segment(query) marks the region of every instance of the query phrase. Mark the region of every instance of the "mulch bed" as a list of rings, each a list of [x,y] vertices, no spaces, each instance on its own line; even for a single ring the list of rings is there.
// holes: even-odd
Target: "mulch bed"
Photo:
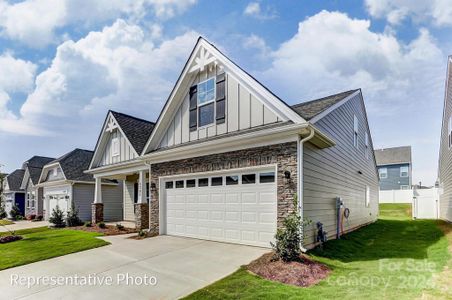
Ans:
[[[18,235],[10,235],[6,236],[0,237],[0,244],[3,244],[12,242],[23,239],[23,237]]]
[[[266,279],[292,285],[303,287],[307,287],[316,284],[327,277],[331,271],[327,266],[309,259],[307,257],[301,256],[300,261],[286,262],[279,260],[275,260],[273,251],[272,253],[265,254],[259,258],[250,263],[247,267],[249,271]]]
[[[144,239],[154,237],[159,235],[155,233],[147,233],[146,235],[142,236],[136,235],[129,237],[129,239],[142,240]]]
[[[122,229],[118,229],[116,226],[108,225],[107,224],[105,228],[100,228],[99,226],[95,225],[91,227],[80,226],[74,227],[67,227],[68,229],[79,230],[90,232],[95,232],[104,234],[106,236],[117,235],[133,233],[135,233],[138,231],[134,228],[129,228],[125,227]]]

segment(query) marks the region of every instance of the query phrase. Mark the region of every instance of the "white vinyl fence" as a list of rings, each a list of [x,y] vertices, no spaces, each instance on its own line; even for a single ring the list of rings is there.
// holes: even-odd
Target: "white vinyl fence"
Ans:
[[[420,219],[439,219],[439,195],[438,188],[433,188],[429,189],[414,189],[413,208],[413,218]]]
[[[379,194],[379,203],[412,203],[414,194],[413,195],[413,190],[387,190],[381,191],[380,189]]]

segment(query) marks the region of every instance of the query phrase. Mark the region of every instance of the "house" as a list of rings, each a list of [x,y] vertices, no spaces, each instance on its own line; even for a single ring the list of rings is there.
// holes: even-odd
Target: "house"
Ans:
[[[73,204],[74,208],[78,209],[80,219],[84,221],[91,220],[91,206],[94,196],[94,179],[92,175],[84,173],[88,167],[93,155],[93,151],[80,149],[76,149],[54,160],[44,166],[40,177],[38,187],[43,190],[44,208],[44,218],[47,220],[57,205],[66,214]],[[104,219],[107,221],[116,221],[122,219],[122,215],[119,213],[122,209],[122,185],[116,182],[105,180],[102,183],[102,191],[105,196],[105,202],[108,208],[104,212]]]
[[[439,218],[452,222],[452,147],[452,56],[449,56],[446,76],[445,93],[443,113],[441,135],[439,157],[439,162],[438,177],[440,194],[439,199]]]
[[[152,233],[172,235],[267,247],[286,216],[294,209],[294,197],[298,198],[299,212],[303,218],[314,222],[304,228],[304,246],[312,247],[316,239],[315,222],[322,222],[330,238],[335,237],[338,226],[336,205],[340,199],[351,212],[347,222],[343,223],[344,231],[350,231],[376,220],[378,213],[378,177],[371,137],[361,90],[353,90],[292,106],[288,105],[203,38],[199,38],[155,124],[113,112],[107,114],[88,173],[96,178],[96,191],[93,206],[93,222],[101,221],[102,211],[108,209],[107,198],[100,188],[102,179],[124,180],[124,204],[133,196],[135,209],[134,219],[138,228],[149,228]]]
[[[23,217],[25,214],[25,193],[21,186],[22,180],[24,176],[25,171],[22,169],[17,169],[10,174],[6,176],[6,178],[3,183],[3,198],[2,200],[4,204],[6,213],[10,216],[10,212],[13,206],[17,206]]]
[[[412,186],[412,163],[411,146],[401,146],[403,147],[398,147],[379,149],[375,150],[375,155],[380,181],[380,190],[409,190]]]
[[[41,156],[34,156],[23,163],[22,168],[25,172],[21,184],[21,189],[25,191],[25,217],[38,216],[43,216],[43,192],[41,188],[37,187],[38,182],[40,177],[43,166],[54,159],[54,158],[45,157]]]

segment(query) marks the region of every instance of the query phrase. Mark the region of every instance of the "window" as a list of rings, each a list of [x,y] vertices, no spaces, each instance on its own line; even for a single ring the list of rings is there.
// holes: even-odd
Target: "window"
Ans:
[[[223,177],[212,177],[211,180],[211,185],[214,186],[219,186],[223,185]]]
[[[259,174],[260,178],[260,183],[271,183],[275,181],[275,173],[273,172],[267,172],[265,173],[261,173]]]
[[[199,179],[198,180],[198,187],[205,187],[209,185],[209,181],[208,178],[201,178]]]
[[[256,181],[256,174],[246,174],[242,175],[242,184],[254,184]]]
[[[187,188],[191,188],[196,186],[196,180],[194,179],[189,179],[191,180],[186,180],[186,186]]]
[[[410,189],[409,185],[401,185],[400,188],[402,190],[409,190]]]
[[[54,168],[52,171],[52,176],[55,177],[57,176],[58,172],[57,168]]]
[[[184,180],[183,180],[176,181],[176,185],[175,183],[176,188],[184,188]]]
[[[408,166],[403,166],[401,167],[400,168],[400,177],[408,177],[408,173],[409,169]]]
[[[112,143],[111,154],[113,156],[118,156],[119,154],[119,138],[116,137],[112,139]]]
[[[239,177],[236,175],[232,176],[226,176],[226,185],[237,185],[239,182]]]
[[[168,189],[172,189],[173,187],[173,181],[170,181],[165,183],[165,188]]]
[[[365,201],[366,201],[365,203],[366,207],[369,207],[370,203],[370,187],[368,186],[366,186],[366,193],[365,197],[366,195]]]
[[[369,139],[367,131],[365,134],[365,156],[367,160],[369,157]]]
[[[357,148],[358,146],[358,126],[359,128],[358,120],[356,116],[354,116],[354,127],[353,142],[355,147]]]
[[[215,113],[215,78],[211,78],[207,80],[198,84],[197,87],[198,116],[199,128],[213,123],[215,118],[214,119]]]
[[[381,168],[380,167],[379,172],[380,179],[387,178],[388,176],[387,172],[387,168]]]

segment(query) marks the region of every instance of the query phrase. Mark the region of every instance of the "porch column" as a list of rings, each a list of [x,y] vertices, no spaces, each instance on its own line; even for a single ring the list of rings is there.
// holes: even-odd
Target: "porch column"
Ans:
[[[96,223],[103,222],[103,213],[102,192],[102,181],[101,177],[95,177],[95,189],[94,202],[92,205],[92,223]]]
[[[146,175],[146,170],[139,171],[138,188],[138,197],[137,202],[135,205],[136,228],[141,230],[142,229],[147,229],[149,226],[149,206],[147,202]]]

